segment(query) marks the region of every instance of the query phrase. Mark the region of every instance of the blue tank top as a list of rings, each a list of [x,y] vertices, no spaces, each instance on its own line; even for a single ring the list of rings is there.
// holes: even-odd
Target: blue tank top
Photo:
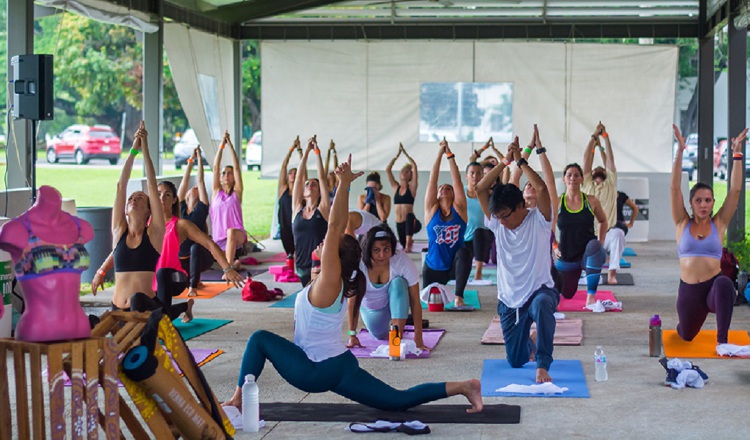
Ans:
[[[692,236],[689,230],[692,223],[690,219],[680,238],[678,245],[678,258],[689,257],[706,257],[713,258],[717,260],[721,260],[722,252],[722,246],[717,229],[712,219],[711,224],[711,233],[702,240],[698,240]]]
[[[467,203],[467,215],[468,219],[467,226],[464,236],[464,241],[472,241],[476,230],[484,227],[484,213],[477,198],[472,198],[468,196],[468,188],[465,187]]]
[[[425,259],[425,263],[430,269],[442,271],[450,269],[457,251],[464,246],[464,236],[466,228],[466,222],[460,217],[455,208],[451,207],[451,216],[449,220],[445,221],[441,219],[439,207],[427,225],[428,243],[428,251]]]

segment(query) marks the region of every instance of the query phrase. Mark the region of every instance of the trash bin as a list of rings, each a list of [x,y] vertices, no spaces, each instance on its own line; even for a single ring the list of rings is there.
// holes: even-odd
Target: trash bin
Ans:
[[[112,251],[112,234],[111,229],[112,215],[113,207],[77,207],[77,216],[93,225],[94,237],[90,242],[84,244],[90,256],[90,267],[82,273],[81,282],[86,283],[91,283],[97,271]],[[105,281],[114,281],[114,271],[110,270],[105,277]]]

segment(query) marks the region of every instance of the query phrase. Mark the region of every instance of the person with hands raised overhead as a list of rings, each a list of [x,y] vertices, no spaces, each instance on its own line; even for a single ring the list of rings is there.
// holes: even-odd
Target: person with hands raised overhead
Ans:
[[[411,252],[413,245],[413,235],[417,233],[421,230],[422,225],[414,214],[414,204],[418,187],[418,172],[417,165],[413,158],[408,154],[400,142],[398,154],[390,161],[385,170],[394,193],[393,200],[395,206],[396,220],[396,226],[399,242],[406,252]],[[398,180],[396,180],[391,170],[402,153],[409,162],[402,167]]]
[[[241,263],[234,258],[238,249],[247,241],[247,235],[245,231],[241,207],[243,192],[243,184],[239,159],[232,143],[228,131],[226,131],[215,156],[213,168],[213,197],[210,209],[210,213],[212,228],[212,238],[225,253],[226,258],[238,271],[241,267]],[[221,169],[222,156],[225,146],[229,146],[232,164]]]
[[[386,222],[391,210],[391,197],[382,193],[382,185],[380,175],[377,171],[372,171],[366,178],[365,194],[359,195],[359,209],[366,211],[378,217],[382,222]]]
[[[552,381],[548,371],[552,362],[553,342],[556,324],[554,313],[560,299],[551,275],[550,244],[550,232],[552,225],[552,210],[547,186],[541,178],[521,155],[518,137],[509,145],[507,156],[501,159],[502,163],[493,169],[477,184],[475,189],[485,217],[485,223],[494,233],[498,252],[497,261],[498,311],[505,341],[507,359],[512,368],[521,368],[532,357],[537,362],[536,379],[539,383]],[[494,184],[502,169],[511,163],[510,158],[515,161],[535,190],[537,205],[527,209],[521,190],[514,184]],[[537,323],[536,338],[530,337],[531,322]]]
[[[471,253],[464,245],[464,236],[467,225],[467,201],[459,170],[455,162],[455,156],[451,151],[447,142],[444,138],[440,143],[437,156],[431,170],[425,197],[425,221],[428,238],[428,249],[423,268],[423,286],[427,286],[435,282],[445,285],[452,279],[456,279],[455,300],[455,307],[467,307],[464,301],[464,291],[471,271],[472,259]],[[452,184],[438,185],[441,161],[445,154],[449,164]]]
[[[484,227],[484,216],[475,191],[475,186],[483,177],[484,170],[481,164],[475,161],[471,161],[466,168],[466,174],[467,184],[464,188],[466,194],[467,204],[467,227],[464,236],[465,247],[471,251],[476,264],[474,281],[482,280],[482,275],[483,265],[489,262],[492,245],[494,238],[490,230]]]
[[[327,177],[327,181],[329,189],[329,194],[331,201],[336,194],[337,186],[337,179],[334,171],[339,165],[337,153],[333,139],[331,139],[327,153],[327,156],[325,166],[325,174]],[[333,170],[330,167],[331,163],[331,159],[333,159]]]
[[[616,273],[620,268],[620,262],[625,246],[625,232],[616,226],[617,222],[617,186],[618,179],[610,137],[604,125],[600,121],[591,137],[584,154],[583,163],[583,182],[580,188],[584,193],[596,196],[600,203],[605,214],[609,228],[606,233],[604,248],[609,254],[608,284],[617,284]],[[593,163],[597,147],[602,156],[604,166],[598,166],[592,169]],[[601,146],[601,138],[603,138],[607,149]]]
[[[308,142],[298,169],[299,178],[295,179],[292,194],[293,229],[295,248],[295,260],[296,272],[304,288],[310,282],[313,263],[312,253],[324,238],[327,230],[330,206],[329,191],[327,185],[327,179],[314,178],[306,180],[301,176],[307,176],[307,163],[310,153],[314,152],[317,162],[318,176],[325,176],[323,164],[316,138],[314,135]]]
[[[292,208],[292,192],[297,175],[297,168],[287,169],[290,160],[293,153],[297,151],[301,159],[303,155],[300,144],[298,135],[289,149],[282,162],[278,180],[278,188],[277,192],[278,206],[277,217],[283,249],[287,256],[287,259],[294,258],[295,254],[294,237],[292,226],[293,211]]]
[[[347,298],[357,298],[357,303],[364,293],[365,278],[360,269],[361,249],[355,238],[344,233],[348,220],[348,197],[335,197],[331,211],[328,231],[319,249],[321,265],[315,279],[298,294],[295,304],[294,343],[264,330],[256,331],[248,341],[234,394],[224,405],[230,405],[239,409],[242,405],[242,385],[247,374],[253,374],[257,379],[261,374],[267,359],[287,382],[304,392],[315,393],[330,391],[357,402],[381,410],[402,411],[420,404],[459,394],[466,396],[472,407],[467,412],[482,411],[481,384],[475,379],[462,382],[426,383],[404,390],[396,390],[373,376],[360,367],[356,358],[343,344],[341,331],[347,310],[344,304]],[[340,191],[348,191],[352,182],[363,174],[351,172],[351,156],[336,169]]]
[[[731,140],[732,154],[731,180],[726,198],[718,211],[714,214],[715,201],[712,187],[704,183],[696,183],[690,191],[689,200],[692,216],[685,209],[681,187],[682,170],[681,163],[686,145],[678,127],[673,125],[674,134],[679,144],[673,163],[670,189],[673,220],[675,224],[680,270],[680,279],[676,305],[678,318],[677,333],[683,340],[692,341],[699,332],[710,312],[716,314],[717,349],[728,342],[728,335],[736,294],[733,282],[729,277],[722,275],[721,268],[722,245],[728,225],[736,210],[744,181],[745,161],[742,149],[747,137],[747,127]]]

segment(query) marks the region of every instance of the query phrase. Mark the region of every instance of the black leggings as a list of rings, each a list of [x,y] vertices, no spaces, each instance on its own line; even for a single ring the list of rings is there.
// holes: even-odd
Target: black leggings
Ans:
[[[130,310],[140,312],[150,311],[162,308],[167,315],[173,320],[186,311],[188,306],[187,301],[172,306],[172,297],[181,294],[187,286],[187,279],[183,273],[173,269],[163,268],[156,273],[157,287],[156,297],[153,298],[144,293],[140,292],[134,293],[130,298]]]
[[[408,213],[404,222],[396,222],[397,232],[399,239],[400,244],[404,247],[406,246],[406,240],[407,236],[412,236],[420,231],[422,227],[421,223],[416,218],[413,213]]]
[[[193,288],[197,287],[200,280],[201,273],[211,268],[214,261],[213,257],[210,252],[206,248],[199,244],[193,243],[190,249],[190,257],[180,259],[181,267],[188,273],[189,279],[189,286]]]
[[[293,232],[291,224],[286,226],[282,224],[280,226],[280,236],[285,253],[293,258],[295,254],[295,248],[294,241]]]
[[[490,258],[490,254],[495,237],[491,230],[484,228],[479,228],[475,230],[473,240],[465,242],[465,247],[473,252],[473,258],[477,261],[488,263]]]
[[[728,333],[731,321],[736,294],[732,280],[725,276],[719,274],[709,280],[695,284],[689,284],[680,280],[676,307],[679,321],[676,328],[678,334],[683,340],[690,341],[698,334],[709,313],[716,313],[717,343],[722,344],[728,342]]]
[[[447,285],[450,280],[455,279],[456,283],[455,295],[459,297],[463,297],[465,288],[471,271],[472,263],[472,254],[467,248],[462,247],[457,250],[450,270],[434,270],[429,268],[427,264],[423,264],[423,270],[422,274],[423,280],[423,286],[427,286],[434,282]]]

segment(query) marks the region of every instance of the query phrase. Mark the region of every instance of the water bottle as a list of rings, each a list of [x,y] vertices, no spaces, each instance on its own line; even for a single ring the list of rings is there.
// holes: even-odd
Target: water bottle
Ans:
[[[242,387],[242,414],[243,430],[246,432],[259,432],[259,389],[254,376],[255,375],[249,374],[245,376],[245,382]]]
[[[389,359],[395,361],[401,360],[401,336],[399,332],[399,327],[396,325],[390,325],[389,338]]]
[[[662,339],[661,322],[660,318],[658,314],[649,319],[649,357],[660,357],[662,349]]]
[[[438,287],[433,286],[430,290],[428,300],[428,310],[433,312],[444,311],[444,306],[442,296]]]
[[[595,366],[595,380],[598,382],[602,382],[607,381],[608,377],[607,370],[607,363],[606,356],[601,346],[597,346],[594,354]]]

